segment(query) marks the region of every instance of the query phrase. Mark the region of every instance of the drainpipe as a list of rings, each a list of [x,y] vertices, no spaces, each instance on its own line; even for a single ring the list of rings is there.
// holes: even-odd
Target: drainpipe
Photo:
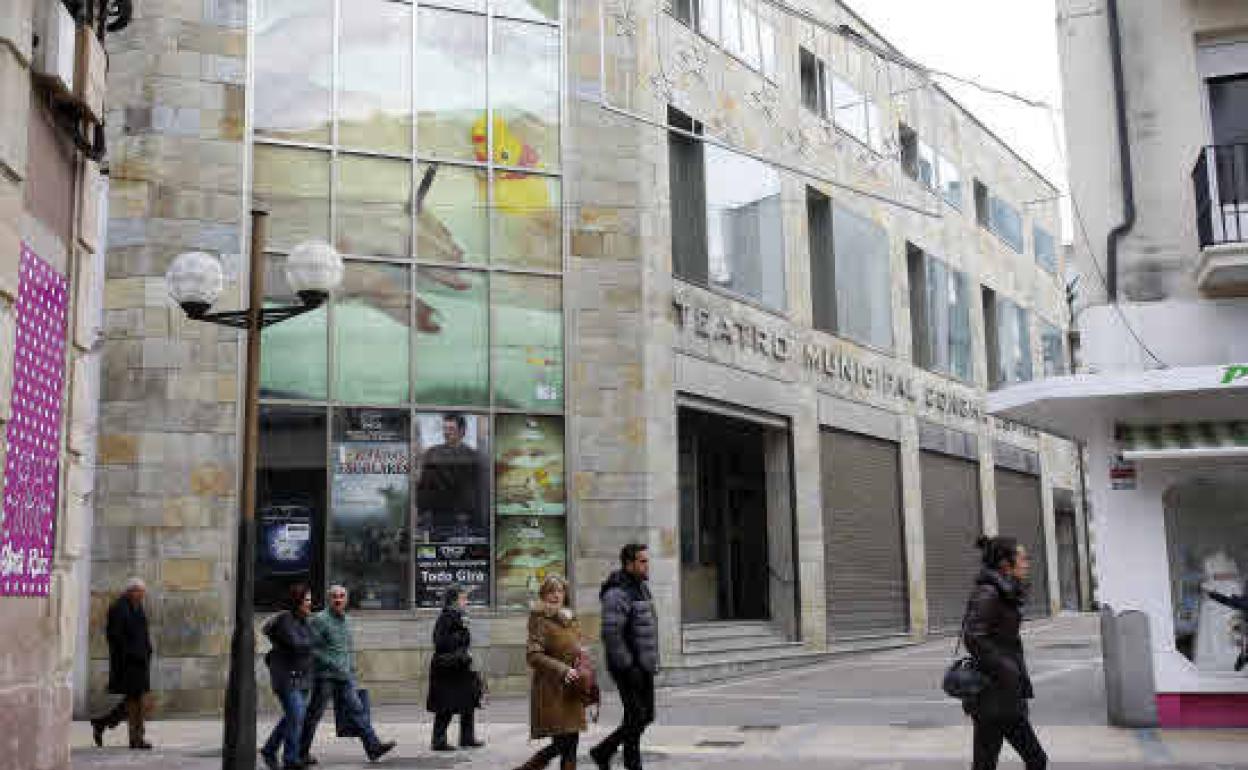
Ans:
[[[1107,238],[1106,261],[1106,282],[1107,300],[1116,304],[1118,292],[1118,246],[1121,238],[1131,231],[1136,221],[1136,213],[1133,188],[1133,179],[1127,122],[1126,99],[1123,71],[1120,23],[1117,0],[1108,0],[1106,6],[1113,77],[1121,179],[1121,192],[1123,203],[1123,221],[1109,232]]]

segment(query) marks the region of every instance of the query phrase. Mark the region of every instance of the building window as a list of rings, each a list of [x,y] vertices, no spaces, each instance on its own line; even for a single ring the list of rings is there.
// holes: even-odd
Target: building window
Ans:
[[[671,6],[673,16],[721,46],[726,51],[769,79],[775,80],[777,76],[777,55],[776,22],[770,17],[771,11],[767,4],[753,0],[674,0]]]
[[[990,388],[996,389],[1014,383],[1032,380],[1032,368],[1028,311],[986,287],[981,294],[986,328],[986,344],[988,359]]]
[[[834,74],[831,78],[831,103],[833,111],[833,120],[835,125],[876,152],[881,153],[884,149],[884,132],[878,103],[842,77]]]
[[[893,347],[889,238],[886,230],[871,220],[832,203],[828,196],[808,188],[807,201],[811,257],[812,295],[815,327],[882,350],[891,351]]]
[[[1055,241],[1052,235],[1042,228],[1036,225],[1033,229],[1033,242],[1036,261],[1043,269],[1052,274],[1056,274],[1058,269],[1057,257]]]
[[[976,220],[978,225],[985,228],[990,228],[990,201],[987,186],[977,179],[973,183],[974,200]]]
[[[1042,374],[1046,377],[1061,376],[1069,373],[1068,363],[1064,350],[1063,333],[1059,327],[1046,321],[1040,320],[1040,339],[1044,370]]]
[[[809,110],[821,118],[826,120],[828,116],[828,86],[826,65],[820,58],[804,48],[799,48],[799,68],[802,103]]]
[[[991,193],[988,187],[978,180],[975,180],[975,201],[977,222],[994,233],[1004,242],[1017,252],[1024,253],[1022,217],[1018,210],[1003,199]]]
[[[919,366],[969,382],[973,377],[970,313],[970,285],[967,276],[915,246],[908,244],[911,320],[914,360]]]
[[[914,130],[903,124],[899,124],[898,132],[902,167],[906,174],[929,189],[934,190],[938,189],[936,153],[933,148],[921,139]]]
[[[776,169],[752,158],[674,132],[669,135],[669,173],[671,186],[673,267],[676,277],[717,288],[747,298],[771,309],[782,310],[786,307],[784,248],[780,175]],[[671,125],[698,133],[701,126],[676,110],[669,110]]]
[[[282,2],[261,3],[255,38],[253,198],[271,211],[266,301],[294,301],[280,269],[282,252],[310,237],[332,241],[346,257],[344,284],[327,306],[262,332],[257,602],[272,607],[292,580],[345,582],[357,608],[398,609],[437,606],[447,583],[466,585],[473,603],[523,607],[544,573],[565,571],[563,432],[564,392],[559,3],[531,0],[498,0],[494,13],[452,10],[379,0]],[[289,65],[292,46],[300,50],[299,67]]]
[[[941,195],[948,204],[959,210],[963,208],[962,195],[962,187],[961,176],[957,166],[943,155],[938,154],[938,176]]]

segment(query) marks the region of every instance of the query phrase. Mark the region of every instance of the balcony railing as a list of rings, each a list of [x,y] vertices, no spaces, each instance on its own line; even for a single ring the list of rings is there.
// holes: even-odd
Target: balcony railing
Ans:
[[[1192,174],[1199,240],[1202,248],[1214,245],[1248,242],[1248,144],[1208,145],[1202,149]]]

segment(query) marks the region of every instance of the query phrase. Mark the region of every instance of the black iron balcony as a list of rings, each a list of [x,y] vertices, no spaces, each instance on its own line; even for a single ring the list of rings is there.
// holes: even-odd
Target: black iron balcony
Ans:
[[[1248,144],[1208,145],[1202,149],[1192,174],[1197,220],[1197,229],[1201,250],[1196,278],[1198,286],[1208,296],[1248,296]]]

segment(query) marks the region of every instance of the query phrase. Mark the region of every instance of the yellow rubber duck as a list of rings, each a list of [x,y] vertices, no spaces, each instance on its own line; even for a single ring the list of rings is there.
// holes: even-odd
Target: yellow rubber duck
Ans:
[[[550,196],[547,178],[514,171],[500,170],[495,173],[494,207],[508,214],[534,215],[550,208]],[[521,168],[537,168],[541,160],[535,149],[512,134],[505,119],[497,114],[493,120],[493,161],[497,164]],[[473,125],[471,135],[475,157],[480,163],[489,159],[487,127],[487,118],[484,114]]]

